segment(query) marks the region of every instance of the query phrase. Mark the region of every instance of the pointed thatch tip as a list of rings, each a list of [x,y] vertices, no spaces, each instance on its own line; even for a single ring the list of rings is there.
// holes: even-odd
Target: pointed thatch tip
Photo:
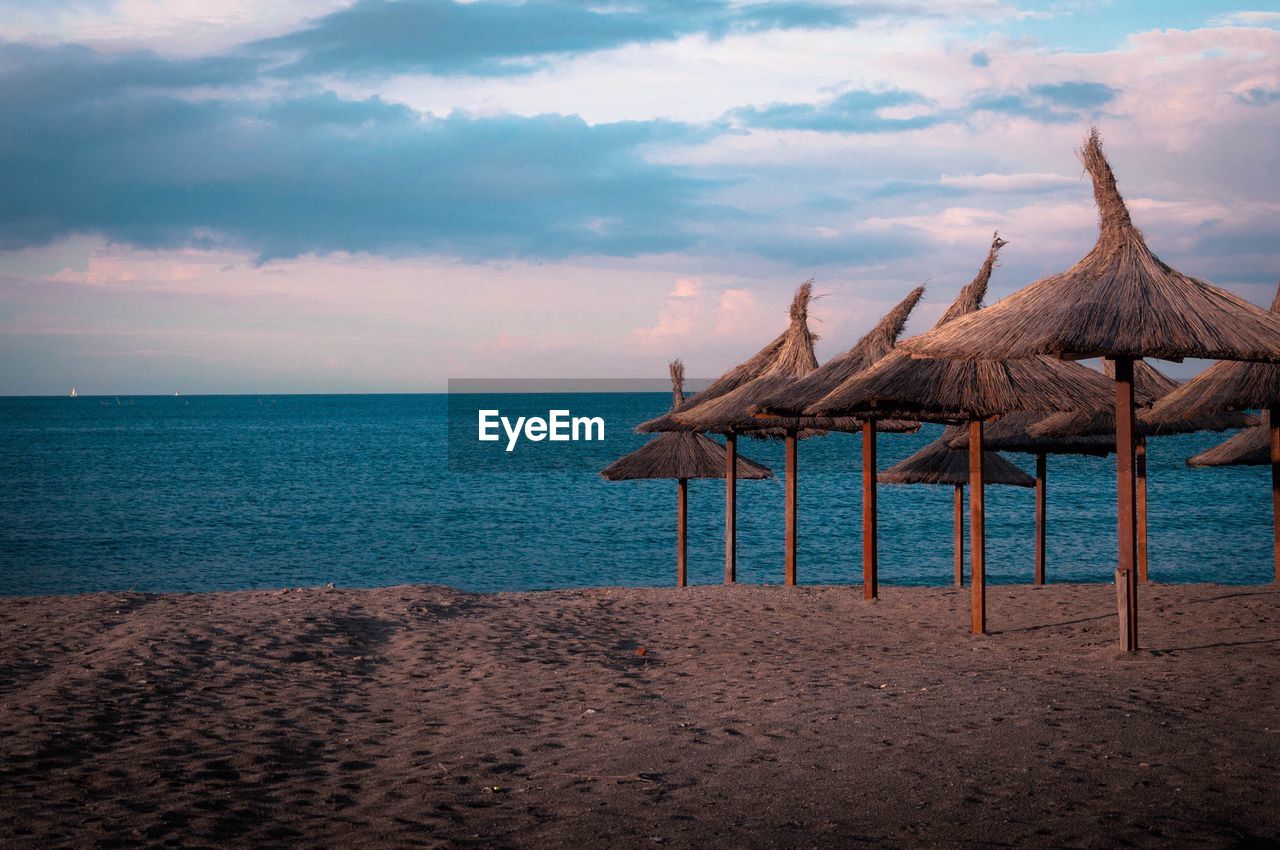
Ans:
[[[1099,209],[1102,231],[1131,228],[1132,224],[1127,208],[1118,190],[1114,174],[1103,152],[1099,132],[1096,126],[1091,128],[1084,146],[1079,154],[1082,161],[1093,182],[1095,201]]]
[[[672,385],[673,395],[672,410],[678,410],[683,404],[685,399],[683,390],[684,372],[684,367],[682,361],[677,358],[669,363],[669,369]]]
[[[894,343],[901,334],[910,315],[925,293],[925,285],[920,285],[913,290],[888,313],[882,319],[875,329],[876,334],[886,337],[890,344]]]
[[[1008,241],[999,236],[998,229],[993,234],[992,244],[989,253],[989,258],[993,261],[1001,248],[1008,244]]]
[[[1280,284],[1278,284],[1277,291],[1270,308],[1270,312],[1274,314],[1280,314]]]
[[[793,323],[806,323],[808,307],[813,297],[812,293],[814,280],[810,278],[801,284],[794,295],[790,310],[790,317]]]
[[[992,242],[985,260],[978,273],[970,283],[961,289],[956,298],[933,327],[938,328],[959,317],[981,309],[993,270],[996,265],[1000,249],[1008,243],[1000,237],[997,230],[993,235]]]
[[[971,287],[977,295],[978,307],[986,294],[992,272],[997,263],[998,254],[1001,248],[1009,243],[998,235],[998,231],[994,231],[991,245],[987,256],[975,280],[971,283]]]
[[[872,347],[877,353],[872,360],[877,359],[894,347],[912,312],[925,293],[925,286],[921,285],[914,289],[891,310],[883,316],[876,326],[863,337],[854,349]]]

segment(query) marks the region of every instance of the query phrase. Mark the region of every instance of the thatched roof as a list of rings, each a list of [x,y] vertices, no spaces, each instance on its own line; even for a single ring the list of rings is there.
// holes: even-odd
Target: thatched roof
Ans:
[[[1261,418],[1261,423],[1238,433],[1216,446],[1189,458],[1187,464],[1194,467],[1240,465],[1270,465],[1270,450],[1269,413],[1264,411]]]
[[[690,405],[722,396],[758,376],[767,369],[777,356],[788,336],[789,330],[776,338],[750,358],[722,375],[705,388],[687,400]],[[673,431],[691,431],[704,430],[677,422],[673,417],[673,410],[661,416],[637,425],[635,431],[642,433]]]
[[[1196,417],[1225,410],[1264,409],[1280,402],[1280,365],[1261,363],[1221,362],[1212,365],[1200,374],[1161,399],[1143,419],[1158,427],[1190,417]],[[1271,314],[1280,314],[1280,288],[1271,305]]]
[[[984,426],[983,445],[986,450],[1037,454],[1067,454],[1103,457],[1115,451],[1115,436],[1095,435],[1055,437],[1032,436],[1027,430],[1043,418],[1043,413],[1012,413]],[[968,450],[968,430],[962,431],[948,443],[952,448]]]
[[[1179,383],[1143,361],[1134,361],[1134,406],[1140,410],[1137,420],[1137,433],[1144,436],[1164,435],[1202,431],[1223,431],[1247,427],[1257,422],[1253,417],[1237,412],[1210,412],[1191,417],[1167,417],[1160,423],[1150,421],[1148,409],[1178,389]],[[1060,413],[1045,418],[1029,427],[1030,434],[1038,437],[1053,438],[1092,435],[1104,436],[1114,440],[1115,424],[1114,409],[1108,409],[1090,414]],[[1104,373],[1114,381],[1114,363],[1110,358],[1102,360]],[[1231,363],[1237,366],[1254,364]]]
[[[726,450],[722,445],[703,434],[685,431],[673,431],[661,434],[639,449],[621,458],[603,470],[601,475],[608,480],[620,480],[666,478],[684,479],[699,478],[725,478]],[[772,477],[771,469],[738,455],[736,478],[743,479],[762,479]],[[672,410],[678,410],[685,402],[683,391],[683,365],[679,359],[669,364],[673,386],[673,399]]]
[[[1100,234],[1095,247],[1068,271],[1036,281],[987,309],[959,319],[929,333],[901,343],[910,352],[931,357],[1000,358],[1051,355],[1079,359],[1098,356],[1153,357],[1175,361],[1186,357],[1280,362],[1280,319],[1228,292],[1170,268],[1149,250],[1140,231],[1133,225],[1105,156],[1095,127],[1080,154],[1093,182],[1095,199],[1100,212]]]
[[[873,365],[892,350],[910,314],[924,293],[924,286],[914,289],[851,348],[762,401],[756,415],[771,414],[779,416],[795,416],[849,378]],[[823,419],[815,421],[815,426],[831,430],[841,430],[839,420]]]
[[[977,419],[1018,411],[1098,410],[1110,403],[1113,387],[1098,374],[1078,365],[1044,357],[1004,360],[933,359],[913,357],[897,348],[870,368],[849,379],[803,412],[812,416],[851,416],[873,414],[878,416],[953,421]],[[1005,243],[996,235],[978,277],[963,289],[934,329],[948,327],[980,309],[997,253]]]
[[[957,296],[934,325],[935,329],[944,326],[953,320],[981,309],[989,286],[989,282],[997,260],[999,252],[1008,242],[999,237],[998,232],[994,232],[988,254],[974,279],[967,285],[961,289]]]
[[[874,413],[879,416],[944,421],[982,419],[1013,412],[1048,412],[1065,409],[1093,410],[1110,401],[1110,385],[1098,373],[1078,367],[1079,371],[1069,370],[1070,364],[1045,358],[1012,359],[1003,361],[914,359],[906,355],[893,355],[832,393],[806,411],[814,415],[838,416]]]
[[[801,420],[759,419],[754,414],[762,400],[773,395],[797,379],[806,376],[818,368],[813,346],[816,337],[808,329],[808,306],[812,298],[812,281],[806,281],[797,290],[790,308],[790,326],[782,338],[782,343],[759,374],[728,391],[710,398],[696,397],[671,417],[677,422],[701,431],[749,433],[754,436],[783,436],[788,429],[806,432],[802,437],[821,432],[809,430],[809,423]]]
[[[951,448],[949,444],[963,429],[953,426],[946,428],[941,437],[878,475],[879,482],[887,484],[934,484],[967,485],[969,481],[968,451]],[[1009,461],[992,451],[983,451],[983,472],[985,484],[993,484],[1032,487],[1036,481]]]
[[[704,434],[693,432],[664,432],[639,449],[619,459],[602,471],[600,475],[609,480],[653,479],[658,478],[688,479],[701,478],[724,479],[726,469],[726,452],[724,446]],[[737,479],[763,479],[773,477],[770,469],[739,454],[737,460]]]

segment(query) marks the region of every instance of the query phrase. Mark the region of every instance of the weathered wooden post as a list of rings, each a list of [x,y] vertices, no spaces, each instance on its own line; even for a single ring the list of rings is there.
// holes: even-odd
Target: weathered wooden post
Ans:
[[[1040,585],[1046,584],[1046,511],[1047,459],[1045,452],[1038,452],[1036,456],[1035,519],[1035,584]]]
[[[793,430],[787,430],[785,441],[786,464],[785,483],[785,583],[788,586],[795,586],[797,582],[796,570],[797,540],[797,433]]]
[[[964,566],[963,547],[964,532],[963,527],[964,520],[963,503],[964,485],[956,485],[954,489],[954,556],[955,586],[963,588],[964,582],[963,564]]]
[[[1273,497],[1273,533],[1275,576],[1275,580],[1280,582],[1280,405],[1272,405],[1269,410],[1269,427],[1271,474]]]
[[[729,431],[726,435],[726,485],[725,508],[725,583],[730,584],[736,582],[736,494],[737,472],[737,434]]]
[[[680,478],[678,482],[677,511],[677,586],[682,587],[687,587],[687,479]]]
[[[970,520],[971,576],[971,610],[972,630],[973,634],[984,634],[986,630],[985,583],[985,546],[983,448],[983,421],[973,419],[969,425]]]
[[[876,426],[874,418],[868,417],[862,420],[862,516],[864,599],[870,600],[878,597],[877,483],[877,449]]]
[[[1147,456],[1145,436],[1139,435],[1135,439],[1136,517],[1137,574],[1139,582],[1146,582],[1148,578],[1148,538],[1147,515]]]
[[[1116,582],[1120,647],[1127,651],[1136,651],[1138,644],[1137,622],[1136,521],[1135,455],[1134,439],[1135,421],[1133,387],[1133,359],[1129,357],[1115,357],[1115,362],[1117,464],[1118,530],[1119,549]]]

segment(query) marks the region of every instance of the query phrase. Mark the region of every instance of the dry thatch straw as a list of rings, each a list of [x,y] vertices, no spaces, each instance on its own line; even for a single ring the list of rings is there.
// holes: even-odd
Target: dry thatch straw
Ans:
[[[870,415],[947,422],[979,420],[1010,412],[1035,411],[1046,413],[1060,409],[1097,410],[1109,400],[1110,384],[1095,372],[1092,377],[1067,368],[1073,365],[1043,358],[977,361],[917,359],[895,353],[809,408],[805,413],[818,416]]]
[[[1094,128],[1080,154],[1094,184],[1094,194],[1100,213],[1100,233],[1095,247],[1068,271],[1034,282],[987,309],[967,315],[929,333],[903,342],[902,347],[920,356],[960,358],[1003,358],[1049,355],[1078,359],[1102,356],[1179,360],[1185,357],[1280,362],[1280,319],[1228,292],[1170,268],[1151,252],[1138,229],[1132,223]]]
[[[1008,244],[995,231],[988,254],[974,279],[959,292],[956,298],[934,325],[934,328],[940,328],[958,317],[972,313],[982,308],[992,274],[1001,248]]]
[[[1091,178],[1100,215],[1099,237],[1093,249],[1068,271],[1034,282],[990,308],[960,318],[900,346],[916,355],[939,358],[963,358],[981,362],[993,358],[1025,358],[1048,355],[1077,359],[1099,356],[1116,358],[1118,559],[1116,571],[1118,627],[1121,647],[1131,652],[1138,648],[1137,595],[1140,561],[1135,466],[1137,462],[1133,429],[1132,364],[1146,356],[1177,361],[1185,357],[1280,362],[1280,317],[1266,312],[1232,294],[1170,268],[1152,253],[1130,218],[1094,128],[1081,154]]]
[[[1234,435],[1218,445],[1193,456],[1186,461],[1189,466],[1200,467],[1242,465],[1267,465],[1271,463],[1270,450],[1269,411],[1263,411],[1260,424],[1253,426]]]
[[[963,431],[959,427],[951,426],[945,429],[941,437],[878,475],[879,482],[886,484],[920,484],[965,486],[970,482],[967,450],[951,449],[951,442]],[[1035,480],[1009,461],[993,451],[983,451],[983,472],[985,484],[1035,487]]]
[[[778,336],[751,358],[722,375],[701,391],[695,394],[687,400],[687,405],[703,402],[723,395],[757,377],[769,367],[782,347],[788,335],[789,331]],[[637,425],[634,430],[641,433],[676,431],[697,431],[701,429],[677,422],[673,416],[674,411],[669,411],[661,416]]]
[[[810,404],[820,399],[844,381],[871,366],[892,350],[910,314],[924,293],[924,286],[914,289],[850,349],[763,400],[756,411],[756,416],[796,417]],[[860,419],[843,417],[839,418],[817,418],[806,420],[810,426],[830,431],[857,431],[860,427]],[[876,422],[877,431],[898,433],[918,430],[918,423],[895,420],[885,420]]]
[[[1103,457],[1116,451],[1114,435],[1109,436],[1101,434],[1062,436],[1035,436],[1028,430],[1043,420],[1043,413],[1014,413],[1003,417],[985,426],[983,437],[984,449],[1032,454],[1061,454]],[[950,448],[968,450],[968,432],[961,431],[949,441]]]
[[[1161,427],[1172,421],[1228,410],[1265,409],[1280,402],[1280,366],[1263,363],[1225,362],[1214,364],[1197,376],[1161,399],[1142,419],[1156,427]],[[1271,305],[1271,314],[1280,314],[1280,288]]]
[[[1206,412],[1188,417],[1165,416],[1160,422],[1150,421],[1150,410],[1144,410],[1137,417],[1137,434],[1141,436],[1153,436],[1204,431],[1224,431],[1248,427],[1256,423],[1256,418],[1220,408],[1213,412]],[[1030,435],[1048,439],[1084,436],[1103,436],[1114,442],[1115,432],[1115,410],[1108,409],[1094,414],[1059,413],[1045,418],[1029,427]],[[1134,398],[1136,408],[1149,408],[1179,389],[1179,383],[1143,361],[1135,361],[1134,366]],[[1280,373],[1280,368],[1263,364],[1244,364],[1236,362],[1228,362],[1217,365],[1234,367],[1275,369]],[[1114,361],[1105,357],[1103,364],[1105,374],[1114,380]]]
[[[816,337],[809,330],[807,320],[809,304],[812,298],[812,280],[803,283],[797,290],[790,308],[790,326],[781,338],[782,342],[756,376],[723,393],[707,398],[701,393],[679,411],[672,413],[672,419],[679,424],[701,431],[724,433],[744,433],[759,437],[781,437],[792,431],[803,437],[823,433],[809,427],[809,422],[793,419],[759,419],[754,414],[761,401],[819,368],[813,346]]]
[[[639,449],[619,459],[602,471],[601,475],[608,480],[724,478],[726,466],[726,448],[705,435],[693,432],[674,431],[661,434]],[[739,455],[737,461],[737,478],[754,480],[772,477],[771,469]],[[676,359],[670,365],[674,396],[671,410],[678,410],[685,402],[682,389],[683,381],[683,363]]]
[[[915,418],[948,422],[985,419],[1002,414],[1019,411],[1047,413],[1064,410],[1100,410],[1110,401],[1112,387],[1102,376],[1081,366],[1043,357],[1003,360],[978,360],[914,358],[897,348],[871,368],[851,378],[803,411],[814,416],[843,416],[874,415],[878,417]],[[999,249],[1006,243],[996,235],[979,275],[959,295],[930,334],[978,313]]]

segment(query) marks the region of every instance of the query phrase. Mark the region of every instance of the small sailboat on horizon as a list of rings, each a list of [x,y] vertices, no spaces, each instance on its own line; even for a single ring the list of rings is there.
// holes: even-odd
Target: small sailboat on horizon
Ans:
[[[69,393],[69,397],[74,398],[78,396],[77,388],[74,385]]]

